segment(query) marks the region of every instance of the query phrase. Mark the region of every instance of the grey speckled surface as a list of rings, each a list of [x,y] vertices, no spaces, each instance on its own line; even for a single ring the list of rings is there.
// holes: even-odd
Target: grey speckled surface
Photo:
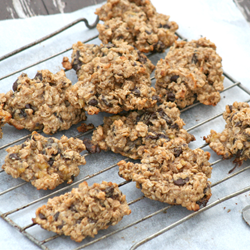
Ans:
[[[250,86],[249,66],[250,50],[249,46],[250,34],[250,27],[240,12],[231,0],[192,0],[188,1],[182,0],[168,1],[152,0],[159,12],[170,15],[172,20],[176,21],[180,27],[179,32],[190,40],[205,36],[216,44],[218,52],[222,57],[224,70],[242,83],[246,88]],[[245,206],[250,204],[250,193],[248,192],[221,204],[199,215],[143,245],[140,249],[249,249],[249,228],[242,218],[242,210]],[[71,14],[67,14],[43,17],[38,17],[22,20],[0,21],[0,33],[5,35],[1,37],[0,56],[43,36],[82,16],[88,17],[91,23],[95,20],[94,6]],[[84,40],[98,33],[96,30],[88,31],[83,23],[75,26],[53,38],[19,54],[0,62],[0,78],[14,71],[18,70],[46,57],[68,48],[75,42],[79,40]],[[191,213],[182,207],[174,206],[165,213],[161,213],[85,249],[128,249],[135,243],[154,233],[181,218]],[[223,93],[221,102],[215,107],[200,105],[180,114],[186,123],[187,129],[211,117],[224,111],[225,105],[236,101],[247,101],[250,96],[236,86],[234,88]],[[16,208],[45,195],[52,193],[52,191],[37,191],[29,183],[9,193],[0,196],[0,211],[5,212]],[[129,224],[168,205],[146,199],[144,199],[131,205],[132,214],[124,218],[119,224],[99,233],[97,238]],[[0,235],[1,249],[39,249],[37,247],[4,221],[0,218]],[[76,181],[101,170],[124,158],[109,152],[86,157],[87,164],[81,167],[81,172]],[[224,196],[249,185],[249,170],[213,188],[210,203]],[[220,131],[224,128],[224,120],[220,117],[191,131],[196,137],[196,141],[190,144],[190,148],[196,148],[204,144],[202,137],[208,134],[211,128]],[[67,52],[50,60],[25,70],[31,77],[35,75],[36,70],[47,68],[56,73],[61,67],[62,56],[70,56],[71,52]],[[36,208],[45,203],[46,199],[10,216],[15,222],[22,226],[30,224]],[[233,165],[231,159],[214,165],[211,181],[213,183],[227,176]],[[89,185],[104,180],[120,183],[124,181],[117,175],[117,166],[88,180]],[[73,249],[81,244],[72,242],[68,237],[60,237],[46,244],[50,249]],[[0,146],[29,133],[26,131],[18,131],[9,126],[4,126],[4,137],[0,142]],[[136,189],[133,182],[120,187],[129,202],[142,196],[140,190]],[[22,182],[11,178],[4,173],[0,173],[0,192]],[[40,241],[54,234],[35,226],[27,230]],[[1,80],[0,91],[5,93],[11,88],[12,84],[20,73]],[[96,125],[102,123],[102,118],[105,114],[89,117],[88,122],[92,122]],[[75,126],[68,131],[63,132],[68,136],[76,136],[78,133]],[[166,54],[157,54],[149,58],[155,63]],[[68,71],[67,75],[73,83],[77,80],[73,71]],[[208,148],[204,148],[211,153],[211,163],[220,158]],[[2,163],[7,152],[0,150],[0,162]],[[231,86],[231,82],[225,79],[225,86]],[[88,238],[82,242],[82,244],[89,242],[93,239]],[[246,161],[241,168],[249,165],[250,161]],[[101,43],[97,38],[93,43]],[[55,136],[60,137],[63,131]]]

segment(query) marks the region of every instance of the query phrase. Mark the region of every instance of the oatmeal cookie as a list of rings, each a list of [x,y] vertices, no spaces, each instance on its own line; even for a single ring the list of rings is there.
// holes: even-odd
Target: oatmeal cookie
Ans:
[[[155,73],[156,83],[155,87],[158,94],[164,99],[170,101],[175,101],[180,108],[183,108],[194,103],[197,100],[206,105],[211,105],[215,106],[220,100],[220,95],[219,91],[223,91],[223,81],[224,79],[221,61],[222,61],[221,57],[216,53],[216,48],[215,44],[205,38],[201,38],[197,41],[193,40],[190,42],[180,41],[176,41],[164,59],[161,59],[157,64]]]
[[[40,224],[41,227],[49,231],[52,231],[58,234],[63,235],[70,236],[73,241],[80,242],[88,236],[94,237],[97,234],[99,230],[106,229],[110,226],[116,225],[125,215],[129,215],[131,212],[127,203],[126,198],[119,189],[117,183],[107,182],[104,181],[100,184],[95,183],[90,188],[86,182],[81,183],[78,188],[71,189],[72,191],[60,196],[49,199],[47,205],[44,205],[36,210],[36,218],[32,219],[34,223]]]
[[[81,151],[85,150],[85,146],[80,139],[68,138],[66,136],[62,136],[60,140],[50,137],[44,137],[36,132],[33,132],[31,138],[26,140],[23,144],[7,148],[8,155],[6,156],[4,165],[2,167],[5,171],[8,174],[15,178],[20,178],[30,183],[38,189],[53,189],[57,186],[65,181],[69,184],[73,182],[74,178],[80,173],[78,166],[86,164],[85,158],[79,154]]]
[[[3,134],[2,129],[2,128],[6,122],[7,123],[10,119],[11,117],[10,113],[4,110],[3,109],[3,105],[4,105],[3,103],[6,99],[4,94],[1,93],[0,96],[0,139],[1,139]]]
[[[223,117],[226,122],[225,128],[220,134],[213,130],[212,129],[209,136],[204,137],[205,141],[209,144],[210,148],[215,151],[218,155],[222,155],[223,159],[228,159],[234,156],[236,157],[234,161],[236,165],[240,165],[246,160],[250,158],[250,107],[248,103],[240,102],[234,102],[233,105],[227,105],[224,114],[223,112]]]
[[[140,163],[142,164],[122,161],[118,163],[119,169],[119,175],[126,180],[131,180],[136,182],[136,187],[142,190],[145,196],[151,199],[176,205],[181,205],[189,210],[197,211],[201,205],[205,206],[211,195],[210,183],[208,180],[211,176],[212,169],[209,162],[210,154],[200,149],[191,150],[183,139],[177,138],[164,144],[163,147],[156,146],[146,150]]]
[[[34,79],[30,79],[26,74],[22,73],[14,83],[11,91],[6,94],[6,100],[4,103],[3,109],[11,114],[13,116],[8,123],[19,129],[26,129],[31,131],[38,130],[43,130],[44,133],[51,134],[61,130],[67,130],[74,124],[86,119],[85,113],[83,109],[73,107],[68,101],[66,97],[66,91],[71,85],[71,81],[67,79],[63,70],[53,75],[49,70],[42,70],[38,71]]]
[[[154,88],[150,86],[151,84],[150,74],[154,68],[153,64],[148,60],[146,56],[131,46],[125,44],[117,46],[111,44],[98,46],[85,44],[79,42],[73,46],[72,65],[76,69],[78,76],[78,82],[67,90],[67,96],[72,105],[77,108],[83,108],[91,115],[96,114],[102,111],[115,114],[124,110],[130,110],[148,108],[156,104],[158,97]]]
[[[142,52],[148,52],[152,51],[157,52],[163,52],[168,47],[172,45],[177,38],[174,32],[178,29],[178,25],[174,22],[169,20],[169,16],[157,13],[150,1],[146,0],[142,1],[136,0],[108,0],[106,4],[96,10],[96,13],[103,22],[105,23],[96,25],[99,32],[99,39],[106,44],[110,42],[116,44],[126,42],[129,44],[134,46]]]
[[[92,139],[93,143],[99,146],[103,150],[111,150],[116,153],[119,153],[125,156],[135,159],[141,158],[145,148],[147,148],[153,145],[157,145],[161,146],[166,142],[177,137],[181,137],[188,143],[191,141],[195,140],[195,137],[187,132],[183,127],[185,125],[184,121],[180,118],[180,112],[175,103],[165,102],[162,105],[154,107],[145,111],[134,111],[124,115],[118,115],[104,118],[104,125],[97,128],[93,133]]]
[[[93,44],[84,44],[79,41],[72,46],[73,51],[71,57],[71,66],[76,72],[79,79],[83,79],[91,73],[95,69],[87,68],[81,70],[82,66],[92,62],[96,57],[102,58],[101,62],[106,63],[107,59],[109,59],[111,64],[111,62],[116,62],[115,58],[118,59],[122,56],[129,60],[132,60],[132,66],[137,66],[136,69],[139,70],[138,68],[142,64],[150,75],[155,68],[155,67],[147,57],[142,53],[136,49],[131,46],[127,46],[126,44],[118,46],[115,46],[111,44],[105,45],[100,45],[100,46]],[[64,58],[64,63],[69,60]],[[111,58],[107,58],[103,59],[102,57],[113,57]],[[134,65],[135,63],[139,63],[138,65]],[[121,68],[117,68],[117,70],[121,70]],[[87,71],[86,76],[85,74],[85,70]],[[69,65],[67,69],[70,69]],[[116,72],[119,73],[121,72]]]

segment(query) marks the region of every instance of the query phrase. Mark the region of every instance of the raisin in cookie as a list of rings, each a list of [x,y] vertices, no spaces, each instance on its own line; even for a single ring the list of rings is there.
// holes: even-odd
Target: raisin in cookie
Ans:
[[[169,20],[169,16],[157,13],[150,1],[108,0],[106,4],[96,10],[96,13],[103,22],[105,23],[96,25],[99,32],[99,37],[102,42],[106,44],[110,42],[116,44],[126,42],[129,44],[134,46],[142,52],[148,52],[152,51],[159,52],[163,52],[168,47],[172,45],[177,38],[174,32],[178,29],[178,25],[174,22]]]
[[[11,114],[8,112],[4,110],[3,109],[3,105],[4,105],[3,103],[6,99],[4,94],[1,93],[0,96],[0,139],[1,139],[3,134],[2,129],[2,128],[6,122],[7,123],[11,118]]]
[[[119,175],[126,180],[131,180],[136,182],[136,186],[141,189],[145,196],[151,199],[176,205],[181,205],[189,210],[198,210],[201,205],[205,206],[211,195],[210,183],[207,178],[210,178],[212,169],[209,162],[210,154],[200,149],[191,150],[183,139],[177,138],[166,143],[161,147],[157,146],[150,149],[146,150],[140,163],[142,164],[122,161],[118,163],[119,167]]]
[[[98,232],[99,230],[106,229],[110,226],[116,225],[125,215],[129,215],[131,212],[126,201],[126,198],[119,189],[116,183],[102,181],[101,185],[96,183],[89,187],[86,181],[81,183],[78,188],[71,189],[72,191],[57,197],[48,200],[47,206],[46,204],[36,210],[36,218],[32,219],[34,223],[40,224],[41,227],[49,231],[52,231],[58,234],[63,235],[70,236],[72,240],[79,242],[88,236],[94,237]]]
[[[175,103],[165,102],[161,105],[147,110],[130,112],[126,115],[118,115],[104,118],[104,125],[99,127],[93,132],[92,141],[95,145],[97,145],[103,150],[111,150],[116,153],[119,153],[125,156],[135,159],[141,158],[145,148],[149,147],[152,145],[157,145],[161,146],[166,142],[177,137],[181,137],[188,143],[191,141],[195,140],[195,137],[182,128],[185,124],[184,122],[180,117],[180,112]]]
[[[223,118],[224,118],[226,122],[225,129],[220,133],[215,132],[217,131],[211,130],[211,134],[204,138],[209,145],[211,149],[215,151],[218,155],[222,155],[223,159],[228,159],[234,156],[236,157],[234,161],[237,165],[241,165],[243,161],[244,161],[250,158],[250,107],[248,103],[240,102],[234,102],[233,105],[227,105],[226,110],[223,114]]]
[[[85,113],[83,109],[75,108],[68,101],[66,97],[66,91],[71,85],[71,81],[67,79],[63,70],[53,75],[49,70],[40,70],[32,80],[24,73],[13,83],[13,90],[9,91],[5,96],[6,100],[4,103],[3,109],[10,113],[12,117],[8,123],[19,129],[26,129],[31,131],[38,130],[43,130],[43,133],[52,134],[58,131],[69,129],[74,124],[86,119]]]
[[[191,42],[179,41],[175,42],[166,56],[165,59],[161,59],[157,64],[155,74],[156,82],[155,86],[158,94],[164,99],[170,101],[175,101],[180,108],[183,108],[194,103],[197,100],[206,105],[211,105],[215,106],[220,100],[220,95],[219,91],[223,91],[223,79],[224,79],[221,61],[222,61],[221,57],[216,53],[216,48],[215,44],[205,38],[200,38],[198,41],[192,40]]]
[[[62,136],[60,140],[51,137],[49,138],[44,137],[36,132],[33,132],[31,138],[20,145],[16,145],[7,149],[8,154],[5,159],[5,163],[2,167],[8,175],[9,174],[15,178],[20,178],[30,183],[38,189],[53,189],[57,186],[65,181],[69,184],[73,182],[74,177],[78,175],[80,171],[78,166],[86,164],[85,158],[79,154],[81,151],[85,150],[85,146],[80,139],[68,138],[66,136]]]
[[[73,46],[72,65],[77,71],[79,81],[67,90],[67,96],[72,105],[77,108],[83,108],[91,115],[96,114],[102,111],[115,114],[124,110],[130,110],[148,108],[155,105],[158,99],[155,89],[151,86],[150,74],[154,67],[147,57],[131,46],[125,44],[117,46],[111,44],[98,46],[85,44],[79,42]]]

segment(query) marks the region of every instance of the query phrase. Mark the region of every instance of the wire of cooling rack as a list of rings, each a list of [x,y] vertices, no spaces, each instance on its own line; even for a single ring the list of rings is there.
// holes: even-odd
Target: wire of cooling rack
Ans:
[[[61,236],[58,235],[52,236],[41,241],[26,231],[26,230],[36,225],[33,223],[22,227],[12,220],[8,216],[17,212],[25,209],[45,199],[49,198],[78,184],[93,177],[101,174],[113,168],[117,167],[116,163],[91,175],[86,176],[82,179],[51,193],[24,205],[4,213],[0,212],[1,217],[31,241],[43,249],[48,250],[50,249],[45,244]],[[177,221],[135,244],[131,249],[135,249],[145,243],[188,220],[201,213],[225,201],[250,190],[250,186],[229,195],[225,196],[201,209]],[[77,20],[66,26],[32,43],[22,47],[12,52],[0,57],[0,61],[1,61],[17,54],[18,53],[30,48],[35,45],[52,37],[80,22],[85,22],[86,26],[91,29],[95,27],[98,22],[98,17],[94,24],[90,25],[86,19],[82,18]],[[146,220],[173,207],[173,205],[169,205],[165,207],[145,216],[142,218],[112,232],[91,241],[74,249],[75,250],[84,248],[109,237]],[[4,76],[0,77],[1,80],[34,66],[51,59],[72,49],[68,48],[60,52],[37,62],[33,64]],[[250,96],[249,90],[247,89],[229,75],[228,73],[224,72],[224,76],[232,82],[233,84],[223,90],[223,92],[235,87],[239,87]],[[247,170],[250,169],[250,166],[243,169],[220,180],[213,184],[212,187],[222,183]],[[187,131],[190,131],[217,118],[223,114],[221,113],[187,129]],[[0,192],[0,196],[1,196],[28,183],[26,181],[15,186]],[[1,150],[13,144],[26,139],[31,136],[30,134],[0,147]],[[145,196],[142,196],[129,202],[129,205],[133,205],[142,200]],[[196,103],[180,111],[183,112],[200,104],[201,103]],[[117,185],[120,187],[129,183],[129,181],[123,181]],[[85,133],[81,133],[76,137],[82,137],[93,131],[92,130]],[[85,43],[89,42],[98,37],[97,35],[83,42]],[[176,33],[180,39],[187,40],[178,33]],[[222,160],[217,160],[210,165],[215,165]],[[204,144],[199,148],[204,148],[208,144]],[[86,154],[84,156],[86,157],[90,154]],[[0,174],[4,171],[1,169]],[[246,101],[250,102],[250,99]],[[124,159],[128,161],[128,158]]]

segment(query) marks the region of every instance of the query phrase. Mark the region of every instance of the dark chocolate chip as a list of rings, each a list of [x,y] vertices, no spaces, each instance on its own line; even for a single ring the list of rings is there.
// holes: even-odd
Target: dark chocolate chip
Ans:
[[[154,95],[153,97],[152,95],[152,100],[156,100],[158,103],[160,101],[160,97],[158,95]]]
[[[230,110],[231,113],[233,108],[232,105],[228,105],[228,106]]]
[[[152,31],[149,31],[145,30],[146,33],[150,35],[151,33],[152,35]]]
[[[164,24],[162,27],[166,29],[170,29],[172,27],[167,24]]]
[[[175,100],[175,94],[171,92],[168,92],[167,95],[167,101],[174,102]]]
[[[201,208],[201,206],[205,207],[207,204],[208,200],[206,195],[198,201],[195,203],[198,204]]]
[[[48,163],[52,168],[52,166],[54,162],[54,161],[51,157],[48,162]]]
[[[163,52],[165,50],[165,46],[163,42],[159,41],[155,44],[154,45],[154,51],[161,52]]]
[[[37,72],[37,73],[34,78],[34,79],[38,79],[38,80],[42,81],[43,79],[42,73]]]
[[[115,39],[120,40],[124,39],[124,36],[122,35],[120,35]]]
[[[138,56],[138,60],[143,64],[145,64],[147,61],[147,57],[139,51],[137,51]]]
[[[150,125],[152,125],[151,119],[153,119],[158,116],[156,114],[155,112],[145,112],[145,114],[143,116],[142,120],[145,124],[149,126]]]
[[[171,125],[170,128],[173,129],[179,130],[179,128],[178,124],[175,123]]]
[[[14,92],[15,91],[16,91],[18,86],[18,82],[17,84],[18,80],[18,78],[13,84],[12,88]]]
[[[101,151],[100,147],[98,145],[94,145],[92,141],[89,139],[85,138],[83,139],[83,143],[85,146],[87,151],[92,154],[96,153],[100,153]]]
[[[57,214],[54,215],[54,220],[57,221],[60,213],[59,211],[55,213]]]
[[[249,140],[250,142],[250,134],[246,132],[243,132],[243,134],[248,142]],[[235,142],[235,139],[234,140]],[[233,143],[234,143],[234,142],[233,141]]]
[[[180,77],[177,75],[173,75],[172,77],[171,75],[170,81],[173,82],[177,82],[177,79]]]
[[[113,222],[114,221],[110,221],[105,225],[110,226],[111,226]]]
[[[96,223],[98,221],[91,218],[88,218],[88,222],[91,223]]]
[[[157,119],[157,115],[156,112],[152,112],[151,115],[151,117],[149,118],[153,119]]]
[[[171,118],[163,111],[164,110],[160,108],[160,109],[157,110],[160,116],[165,120],[168,125],[171,125],[173,122]]]
[[[98,102],[96,99],[91,99],[88,103],[88,105],[95,106],[99,103]]]
[[[30,104],[26,104],[25,107],[25,109],[32,109],[32,106]]]
[[[69,210],[73,211],[71,212],[77,212],[75,213],[79,212],[77,211],[74,204],[71,204],[69,208]]]
[[[141,115],[138,115],[136,118],[136,123],[138,123],[140,121],[141,117]]]
[[[56,227],[58,228],[56,229],[60,229],[59,230],[63,228],[64,225],[60,225]]]
[[[182,148],[180,147],[176,147],[178,148],[174,148],[174,155],[175,157],[179,157],[182,152]]]
[[[82,220],[83,219],[77,219],[76,222],[76,224],[80,224]]]
[[[135,62],[134,61],[133,66],[137,66],[137,63]]]
[[[45,215],[41,213],[39,213],[40,220],[41,219],[46,219]]]
[[[19,115],[21,117],[22,117],[26,118],[27,116],[26,111],[25,113],[25,109],[21,109]]]
[[[13,153],[9,155],[9,158],[12,160],[20,160],[20,157],[17,155],[19,154]]]
[[[50,144],[54,143],[54,139],[50,137],[49,139],[48,137],[47,143],[51,143]]]
[[[243,156],[244,152],[244,149],[239,149],[241,150],[238,150],[236,154],[236,158],[241,158],[239,157]]]
[[[81,62],[79,58],[80,58],[80,52],[78,49],[76,53],[76,59],[75,57],[72,63],[72,68],[77,72],[80,70],[83,63]]]
[[[239,121],[235,123],[235,126],[238,127],[239,125],[239,127],[243,124],[241,123],[243,122]]]
[[[114,191],[114,187],[112,186],[110,186],[105,189],[106,197],[108,197],[112,198]]]
[[[196,53],[194,53],[192,59],[192,63],[196,64],[198,61],[198,59]]]
[[[205,194],[209,191],[211,187],[210,184],[207,184],[207,187],[204,188],[203,193]]]
[[[159,27],[160,28],[170,29],[170,26],[167,24],[163,24],[165,25],[160,24]]]
[[[102,96],[102,100],[106,106],[111,107],[112,105],[113,104],[109,103],[109,101],[103,97]]]
[[[189,178],[187,177],[184,179],[180,178],[176,180],[173,181],[175,185],[182,186],[186,184],[189,180]]]
[[[75,176],[73,175],[71,175],[71,180],[74,181]]]
[[[151,135],[149,135],[146,137],[153,140],[158,139],[158,135],[153,135],[155,134]]]
[[[136,87],[132,90],[135,96],[140,96],[141,93],[140,90]]]
[[[58,156],[56,155],[61,154],[61,149],[57,148],[56,147],[57,151],[57,152],[52,154],[52,156]]]
[[[165,139],[170,140],[168,136],[164,134],[157,134],[160,140],[161,139]]]

